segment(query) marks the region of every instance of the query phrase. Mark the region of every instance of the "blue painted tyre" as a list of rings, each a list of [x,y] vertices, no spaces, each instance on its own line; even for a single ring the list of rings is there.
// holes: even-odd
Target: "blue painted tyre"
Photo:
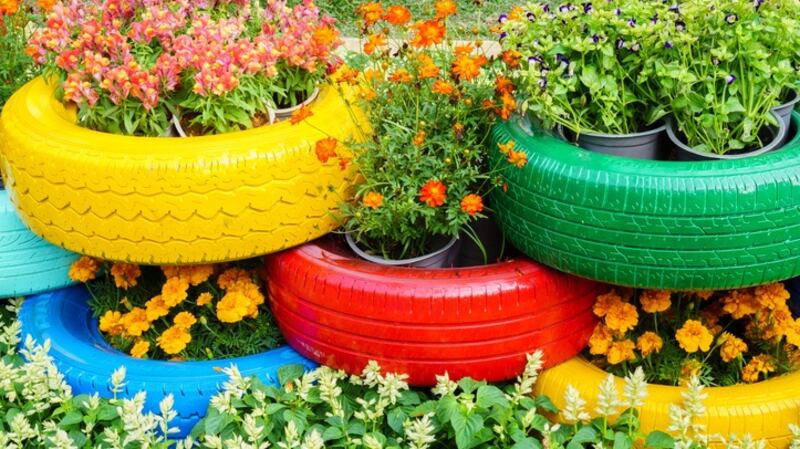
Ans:
[[[72,283],[68,276],[69,267],[78,255],[48,243],[34,234],[22,223],[9,199],[7,191],[0,185],[0,298],[21,296],[43,292],[68,286]]]
[[[234,363],[244,376],[256,376],[265,382],[277,384],[277,369],[288,364],[301,364],[310,369],[317,366],[286,346],[256,355],[228,359],[196,362],[172,362],[135,359],[111,347],[99,333],[97,322],[88,306],[89,293],[83,286],[75,286],[30,297],[24,302],[20,314],[23,342],[28,334],[40,342],[50,339],[52,346],[50,354],[76,395],[97,393],[110,398],[110,378],[113,371],[125,364],[127,372],[124,396],[132,396],[139,391],[147,392],[146,411],[158,412],[158,404],[167,394],[173,394],[178,415],[171,423],[181,431],[172,437],[183,437],[189,434],[193,426],[205,415],[210,399],[228,378],[218,370]]]

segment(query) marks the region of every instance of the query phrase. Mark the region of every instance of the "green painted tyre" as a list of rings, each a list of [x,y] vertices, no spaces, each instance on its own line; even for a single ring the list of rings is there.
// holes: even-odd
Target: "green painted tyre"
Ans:
[[[794,138],[782,149],[757,157],[733,160],[695,162],[643,161],[590,152],[525,126],[517,119],[498,123],[493,130],[492,156],[497,162],[506,157],[498,151],[497,144],[515,141],[515,150],[527,152],[528,164],[522,169],[510,168],[502,172],[508,187],[506,193],[499,189],[492,198],[498,221],[512,244],[532,258],[557,269],[588,278],[625,286],[682,290],[739,288],[783,280],[800,275],[800,133],[800,115],[795,112],[792,117]]]

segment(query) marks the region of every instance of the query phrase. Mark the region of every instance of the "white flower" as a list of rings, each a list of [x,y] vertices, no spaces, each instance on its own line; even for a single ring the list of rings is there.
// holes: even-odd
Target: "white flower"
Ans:
[[[319,369],[319,384],[320,398],[328,404],[331,409],[332,415],[342,417],[344,413],[339,397],[341,396],[342,390],[338,385],[338,379],[336,373],[329,369]]]
[[[222,392],[212,397],[210,402],[212,407],[221,413],[236,416],[238,415],[238,411],[236,409],[232,404],[231,399],[232,399],[231,394],[227,391],[222,391]]]
[[[304,373],[302,377],[296,380],[297,392],[298,395],[302,400],[307,401],[308,399],[308,395],[310,391],[318,377],[316,370],[314,371],[309,371]]]
[[[530,396],[533,392],[533,387],[537,380],[540,371],[543,365],[543,354],[541,350],[538,350],[532,354],[528,354],[525,368],[522,375],[518,377],[514,386],[514,390],[513,394],[505,394],[506,398],[514,404],[516,404],[524,397]]]
[[[366,434],[363,439],[363,444],[366,449],[383,449],[383,445],[375,436],[371,434]]]
[[[404,432],[406,437],[409,442],[409,449],[427,449],[431,443],[435,442],[434,427],[430,420],[434,413],[428,413],[423,416],[424,417],[404,422]]]
[[[324,442],[320,433],[315,429],[313,431],[306,435],[300,447],[302,449],[322,449],[325,447]]]
[[[571,385],[569,385],[564,396],[565,406],[561,413],[562,416],[567,423],[573,424],[578,422],[587,421],[591,418],[589,415],[584,409],[586,401],[580,397],[579,391]]]
[[[448,371],[442,376],[436,374],[437,385],[431,390],[434,394],[440,397],[444,397],[451,394],[455,393],[458,387],[458,384],[450,379]]]
[[[124,381],[126,374],[126,369],[124,365],[123,365],[113,372],[111,376],[111,390],[115,398],[117,394],[122,392],[125,385]]]
[[[692,419],[702,417],[707,413],[703,402],[708,396],[707,394],[703,393],[704,387],[697,376],[692,376],[687,386],[687,390],[682,393],[684,403],[684,407],[689,413]]]
[[[10,423],[10,431],[9,435],[11,440],[21,445],[24,441],[35,438],[37,437],[38,433],[31,425],[24,413],[19,412],[13,417]]]
[[[206,434],[204,437],[203,444],[206,448],[211,449],[223,449],[223,442],[219,436],[215,435]]]
[[[174,427],[170,429],[169,424],[174,418],[178,416],[178,413],[173,410],[174,400],[173,395],[169,394],[159,403],[160,417],[158,418],[159,422],[159,429],[163,435],[167,435],[179,432],[179,428]]]
[[[792,435],[792,440],[789,449],[800,449],[800,426],[793,424],[789,424],[789,428]]]
[[[294,421],[289,421],[284,429],[284,441],[278,443],[278,446],[284,449],[288,449],[298,447],[300,446],[300,438],[299,433]]]
[[[379,384],[382,377],[381,373],[381,369],[378,363],[374,360],[370,360],[366,366],[362,371],[363,384],[369,387],[374,387]]]
[[[247,436],[250,442],[257,445],[261,437],[261,435],[265,428],[262,426],[258,425],[256,418],[253,414],[245,414],[243,421],[243,429]]]
[[[614,376],[609,374],[605,380],[600,384],[597,405],[595,411],[601,416],[608,418],[616,414],[619,401],[618,391],[616,387]]]
[[[222,368],[222,372],[228,376],[228,380],[223,385],[223,391],[239,399],[241,398],[246,394],[250,387],[250,379],[243,377],[235,364],[231,364],[228,368]]]
[[[641,366],[638,366],[633,373],[629,373],[625,378],[625,383],[623,391],[627,407],[632,409],[640,407],[644,405],[644,400],[647,395],[647,385],[644,372]]]
[[[385,399],[390,405],[395,405],[397,400],[401,396],[402,392],[409,389],[406,379],[408,379],[408,374],[401,374],[389,373],[379,380],[378,393],[380,398]]]
[[[60,428],[56,429],[55,433],[48,438],[48,441],[53,448],[58,449],[78,449],[77,447],[67,433],[67,432]]]

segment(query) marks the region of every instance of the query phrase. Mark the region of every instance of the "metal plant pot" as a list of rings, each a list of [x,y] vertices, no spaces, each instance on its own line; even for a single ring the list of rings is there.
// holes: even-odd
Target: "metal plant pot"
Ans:
[[[385,266],[406,266],[420,268],[442,268],[451,267],[454,263],[459,251],[459,239],[455,237],[444,243],[445,244],[435,251],[419,257],[399,260],[386,259],[379,256],[369,254],[360,248],[358,246],[350,233],[345,234],[347,245],[360,257],[368,261]]]

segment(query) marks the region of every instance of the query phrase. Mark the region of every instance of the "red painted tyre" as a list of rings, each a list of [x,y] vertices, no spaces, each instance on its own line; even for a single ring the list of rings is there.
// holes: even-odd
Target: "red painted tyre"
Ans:
[[[523,258],[486,266],[455,269],[423,269],[384,267],[358,259],[328,238],[267,257],[266,271],[273,313],[288,342],[295,350],[317,362],[353,373],[360,372],[369,360],[376,360],[386,371],[409,373],[411,385],[435,385],[435,375],[447,372],[455,379],[467,376],[492,382],[512,379],[522,372],[527,354],[539,349],[544,350],[546,366],[553,366],[576,355],[584,348],[596,322],[590,308],[602,288],[600,284],[558,272]]]

